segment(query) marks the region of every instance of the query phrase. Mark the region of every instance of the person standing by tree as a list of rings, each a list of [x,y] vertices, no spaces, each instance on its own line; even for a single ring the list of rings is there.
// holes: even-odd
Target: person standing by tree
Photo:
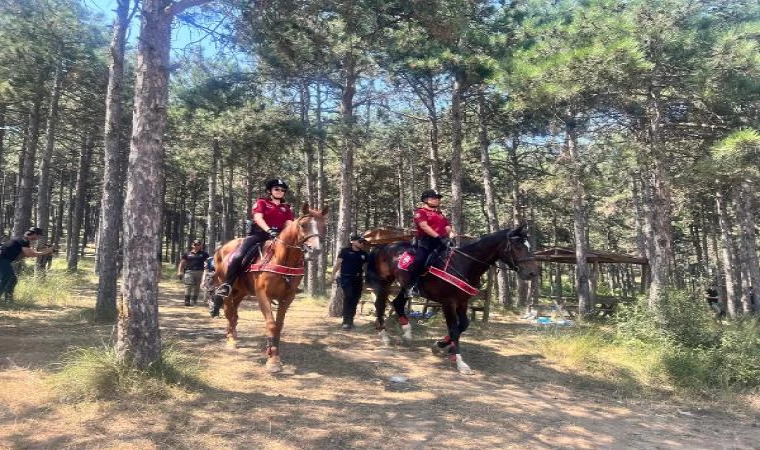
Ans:
[[[208,253],[203,250],[201,241],[196,239],[192,243],[190,250],[182,255],[179,263],[177,275],[179,279],[183,281],[185,285],[185,306],[191,306],[191,298],[193,305],[197,304],[198,297],[200,289],[200,285],[203,280],[204,263],[209,257]]]
[[[362,244],[367,241],[357,234],[350,235],[350,245],[340,250],[333,271],[333,281],[338,281],[343,293],[344,302],[343,307],[343,318],[342,329],[349,330],[354,327],[354,318],[358,302],[361,296],[363,285],[363,277],[364,267],[367,261],[367,254],[362,248]],[[338,272],[340,275],[338,279]]]
[[[17,277],[11,263],[17,260],[20,255],[27,257],[38,257],[52,254],[53,248],[48,248],[38,251],[31,248],[31,242],[37,241],[43,233],[43,229],[36,227],[32,227],[24,233],[24,236],[6,241],[0,248],[0,296],[4,295],[7,303],[13,303],[13,294],[17,281]]]

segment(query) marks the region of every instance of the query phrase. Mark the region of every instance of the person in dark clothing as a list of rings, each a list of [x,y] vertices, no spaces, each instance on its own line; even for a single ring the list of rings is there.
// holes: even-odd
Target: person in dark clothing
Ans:
[[[185,306],[190,306],[192,301],[193,306],[197,303],[200,287],[203,277],[204,263],[209,257],[208,253],[203,250],[201,241],[196,239],[192,243],[190,250],[182,255],[178,266],[177,276],[185,285]]]
[[[423,205],[415,210],[414,217],[414,222],[416,229],[416,246],[414,254],[414,263],[410,275],[410,279],[405,286],[405,293],[407,297],[419,295],[417,288],[417,283],[420,277],[427,267],[431,254],[445,248],[447,243],[443,240],[455,236],[449,221],[439,210],[442,195],[433,189],[422,192],[421,199]]]
[[[214,256],[210,256],[204,263],[203,281],[201,287],[204,292],[204,297],[209,307],[209,313],[213,314],[214,308],[214,295],[216,288],[214,284],[215,271]]]
[[[333,269],[333,281],[338,281],[339,285],[343,292],[344,303],[343,306],[343,320],[342,327],[345,331],[353,328],[357,305],[362,294],[364,265],[367,261],[367,254],[362,248],[363,243],[366,242],[361,236],[354,234],[350,238],[350,246],[341,249],[337,257],[336,263]]]
[[[282,230],[290,224],[295,218],[294,213],[290,205],[284,202],[284,198],[288,190],[288,186],[286,182],[280,179],[274,179],[266,182],[265,187],[268,196],[258,199],[251,212],[253,220],[252,234],[243,240],[239,248],[233,253],[228,262],[225,280],[217,289],[214,301],[215,305],[211,312],[212,317],[218,316],[224,297],[230,296],[235,281],[242,268],[243,262],[250,253],[267,240],[276,238]]]
[[[29,257],[38,257],[52,254],[53,248],[46,248],[38,252],[30,247],[31,242],[37,241],[44,231],[37,227],[31,227],[22,237],[11,239],[7,241],[0,246],[0,296],[5,296],[5,300],[9,303],[13,303],[13,294],[17,281],[17,277],[13,268],[12,263],[17,260],[20,256]]]

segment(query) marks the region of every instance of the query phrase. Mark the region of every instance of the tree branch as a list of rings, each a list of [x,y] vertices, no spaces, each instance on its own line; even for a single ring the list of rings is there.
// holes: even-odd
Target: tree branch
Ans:
[[[190,8],[202,5],[213,1],[215,0],[180,0],[182,1],[172,3],[165,9],[165,13],[174,16]]]

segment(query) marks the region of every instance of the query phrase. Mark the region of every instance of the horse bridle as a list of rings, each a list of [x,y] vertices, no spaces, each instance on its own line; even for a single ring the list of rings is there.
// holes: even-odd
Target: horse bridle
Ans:
[[[525,258],[515,258],[512,252],[512,242],[510,237],[508,240],[505,250],[510,257],[509,261],[504,261],[510,269],[516,271],[520,270],[518,264],[527,261],[531,261],[536,258],[532,256]],[[472,256],[465,253],[458,249],[452,247],[451,250],[468,258],[472,260],[487,266],[491,266],[491,264],[485,262]]]
[[[303,238],[299,239],[297,243],[293,245],[288,244],[277,237],[272,240],[278,242],[288,248],[298,249],[302,252],[307,252],[307,249],[304,243],[313,237],[319,236],[319,233],[312,233],[304,236]],[[302,219],[308,218],[313,219],[315,218],[310,215],[302,217]]]

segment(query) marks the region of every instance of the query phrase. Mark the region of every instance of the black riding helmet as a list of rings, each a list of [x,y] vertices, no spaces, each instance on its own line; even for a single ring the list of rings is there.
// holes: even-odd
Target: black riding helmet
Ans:
[[[423,202],[428,198],[436,198],[440,199],[444,196],[437,191],[432,189],[428,190],[426,190],[422,192],[421,197],[421,201]]]
[[[284,180],[280,179],[273,179],[266,182],[265,187],[267,191],[271,191],[274,187],[281,187],[286,190],[290,189],[289,188],[287,184]]]

